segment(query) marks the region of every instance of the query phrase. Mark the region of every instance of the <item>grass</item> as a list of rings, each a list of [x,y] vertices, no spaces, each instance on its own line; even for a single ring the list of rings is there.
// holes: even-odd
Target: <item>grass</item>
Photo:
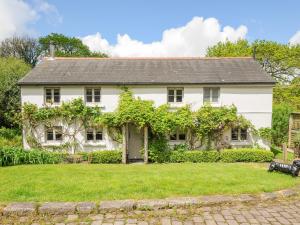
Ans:
[[[180,196],[188,196],[218,194],[228,194],[251,193],[265,192],[277,190],[293,186],[300,183],[300,179],[276,172],[272,173],[267,172],[267,164],[259,164],[251,163],[247,164],[239,163],[230,164],[222,163],[210,163],[196,164],[185,163],[181,164],[160,164],[144,165],[136,164],[126,165],[74,164],[48,165],[29,165],[8,167],[0,168],[0,202],[25,201],[95,201],[113,199],[125,199],[160,198]]]

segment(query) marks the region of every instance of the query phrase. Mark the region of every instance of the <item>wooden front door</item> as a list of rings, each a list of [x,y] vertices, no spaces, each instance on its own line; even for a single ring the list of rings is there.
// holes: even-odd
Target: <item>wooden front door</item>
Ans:
[[[141,151],[143,147],[143,135],[142,130],[137,128],[135,125],[131,124],[129,124],[128,129],[128,156],[129,160],[134,160],[143,159],[141,152]]]

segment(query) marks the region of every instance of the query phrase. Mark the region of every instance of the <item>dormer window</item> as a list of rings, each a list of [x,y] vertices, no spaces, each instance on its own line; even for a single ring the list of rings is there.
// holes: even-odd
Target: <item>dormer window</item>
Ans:
[[[60,88],[45,88],[45,103],[47,104],[51,104],[55,103],[56,104],[60,103]]]
[[[203,102],[206,103],[219,103],[220,93],[220,88],[218,87],[204,87],[203,90]]]
[[[86,88],[85,91],[85,99],[87,103],[96,103],[100,102],[101,96],[101,89],[99,88]]]
[[[168,102],[171,103],[179,103],[183,102],[183,88],[168,88]]]

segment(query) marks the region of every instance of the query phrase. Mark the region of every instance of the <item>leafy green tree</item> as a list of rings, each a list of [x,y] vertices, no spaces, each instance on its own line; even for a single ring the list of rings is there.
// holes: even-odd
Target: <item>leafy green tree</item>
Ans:
[[[25,63],[21,60],[13,58],[0,58],[0,126],[9,127],[18,127],[18,122],[16,117],[21,108],[20,99],[20,88],[17,84],[18,80],[24,76],[31,69],[29,65]]]
[[[272,41],[260,40],[250,43],[246,40],[240,40],[234,43],[228,41],[224,43],[220,42],[214,46],[207,48],[207,56],[212,57],[233,57],[254,56],[255,53],[255,59],[261,64],[265,71],[269,73],[274,78],[279,81],[288,82],[292,80],[295,77],[300,74],[300,45],[296,45],[282,44]]]
[[[37,39],[28,37],[23,37],[13,36],[15,37],[8,38],[4,40],[0,43],[0,57],[14,57],[22,60],[34,67],[38,61],[38,59],[40,52],[40,47]]]
[[[279,146],[283,143],[287,142],[288,134],[289,118],[290,114],[293,110],[291,106],[288,104],[282,103],[280,104],[274,105],[273,109],[272,122],[272,132],[271,132],[273,143],[278,146]]]
[[[300,110],[300,77],[293,79],[293,81],[289,84],[278,84],[274,87],[273,92],[273,103],[274,105],[281,104],[288,104],[293,110],[298,111]]]
[[[41,46],[41,51],[46,54],[49,54],[49,48],[50,44],[53,44],[55,48],[55,54],[56,56],[67,57],[108,57],[106,54],[98,52],[91,52],[88,47],[89,46],[84,45],[80,39],[75,37],[69,37],[62,34],[52,33],[48,35],[39,39],[39,42]]]

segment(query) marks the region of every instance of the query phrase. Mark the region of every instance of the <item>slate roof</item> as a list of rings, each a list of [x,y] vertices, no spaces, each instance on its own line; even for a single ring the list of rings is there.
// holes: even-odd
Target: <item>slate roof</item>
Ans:
[[[56,58],[53,60],[45,59],[40,63],[23,78],[19,82],[20,85],[52,85],[75,84],[106,84],[119,85],[142,84],[274,84],[275,82],[261,67],[256,61],[249,57],[240,57],[238,58],[115,58],[99,59],[91,58]]]

